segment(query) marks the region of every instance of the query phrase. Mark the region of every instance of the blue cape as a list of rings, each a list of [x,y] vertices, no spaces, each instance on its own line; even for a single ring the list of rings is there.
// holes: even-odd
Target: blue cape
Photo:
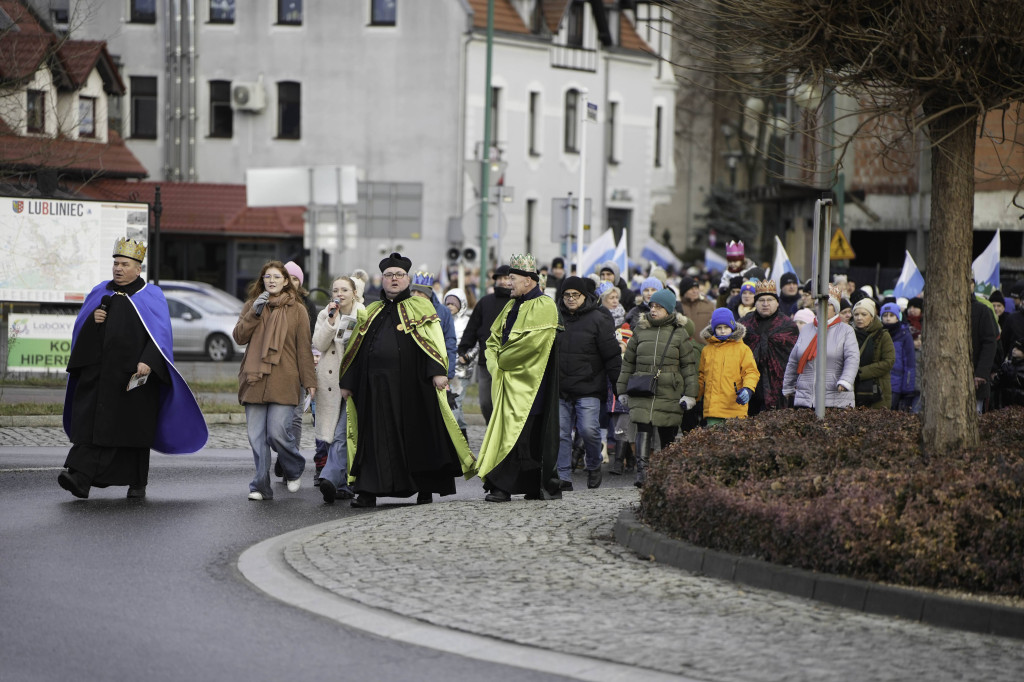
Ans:
[[[145,329],[164,357],[171,379],[171,385],[160,385],[160,403],[156,434],[151,448],[165,454],[187,454],[199,451],[206,445],[209,435],[207,424],[193,393],[173,363],[172,333],[166,300],[160,287],[146,282],[140,290],[128,298],[139,315]],[[72,343],[73,347],[85,322],[100,304],[103,296],[109,293],[107,280],[94,287],[85,300],[74,325]],[[77,379],[71,375],[67,385],[63,416],[64,430],[70,439],[71,410]]]

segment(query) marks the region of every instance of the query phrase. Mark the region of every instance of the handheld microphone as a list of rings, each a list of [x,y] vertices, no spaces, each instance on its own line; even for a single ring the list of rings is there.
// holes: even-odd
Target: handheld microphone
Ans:
[[[101,298],[101,302],[99,308],[100,310],[107,311],[109,303],[111,299],[111,296],[105,295]]]
[[[334,315],[337,310],[337,308],[333,308],[335,309],[330,310],[328,315],[329,319],[333,319]],[[340,299],[336,298],[332,300],[336,307],[337,306],[340,305]]]

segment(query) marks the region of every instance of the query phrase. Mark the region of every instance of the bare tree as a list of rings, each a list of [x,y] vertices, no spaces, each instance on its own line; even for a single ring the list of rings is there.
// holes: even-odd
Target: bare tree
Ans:
[[[993,135],[981,124],[988,113],[1002,109],[1006,117],[1019,117],[1024,91],[1024,3],[1019,0],[725,0],[665,0],[675,13],[678,33],[689,37],[694,61],[716,74],[718,87],[791,96],[800,88],[817,87],[855,97],[859,101],[858,123],[849,139],[838,144],[831,173],[840,162],[847,143],[858,135],[878,135],[878,122],[899,124],[906,138],[923,137],[931,147],[932,196],[927,266],[928,294],[925,298],[924,387],[927,393],[924,410],[923,446],[930,453],[978,443],[970,333],[971,257],[975,183],[974,164],[976,137]],[[882,147],[899,148],[889,140]]]

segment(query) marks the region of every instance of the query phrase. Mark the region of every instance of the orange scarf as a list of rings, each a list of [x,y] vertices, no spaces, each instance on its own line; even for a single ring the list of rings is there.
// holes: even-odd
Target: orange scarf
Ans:
[[[817,334],[816,332],[810,343],[803,353],[798,364],[798,374],[802,374],[807,364],[816,357],[817,351]],[[829,329],[842,320],[837,314],[829,322],[827,326]],[[816,318],[814,324],[816,328],[819,325]]]

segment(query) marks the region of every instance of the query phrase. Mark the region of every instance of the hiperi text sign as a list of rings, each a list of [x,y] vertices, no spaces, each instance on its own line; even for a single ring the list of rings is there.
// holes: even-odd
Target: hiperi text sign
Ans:
[[[10,314],[8,332],[8,371],[32,371],[45,372],[64,371],[67,366],[70,355],[73,328],[76,316],[71,315],[21,314]]]

